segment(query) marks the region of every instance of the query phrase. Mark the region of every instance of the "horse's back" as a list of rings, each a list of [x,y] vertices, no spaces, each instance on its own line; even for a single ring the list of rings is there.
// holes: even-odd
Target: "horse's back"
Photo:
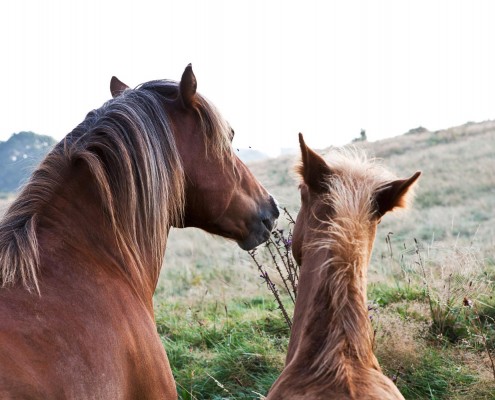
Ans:
[[[41,286],[41,295],[30,293],[21,288],[0,289],[0,380],[0,399],[27,399],[176,399],[176,392],[173,378],[167,362],[164,349],[157,335],[154,323],[144,306],[131,300],[132,294],[126,293],[125,287],[119,288],[112,285],[112,292],[102,296],[99,292],[106,285],[80,285],[75,289],[69,286],[45,285]]]

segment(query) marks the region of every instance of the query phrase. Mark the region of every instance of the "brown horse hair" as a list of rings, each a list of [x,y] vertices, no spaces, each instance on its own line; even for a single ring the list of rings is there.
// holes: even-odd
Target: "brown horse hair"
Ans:
[[[387,187],[396,177],[384,168],[375,160],[368,160],[364,152],[352,147],[340,149],[331,149],[325,160],[331,172],[326,183],[328,187],[322,201],[332,209],[330,218],[317,218],[321,222],[316,230],[319,238],[318,242],[305,245],[308,250],[326,251],[329,256],[320,268],[319,288],[314,291],[321,297],[319,301],[327,304],[328,309],[332,310],[332,317],[328,322],[326,338],[310,366],[312,381],[324,381],[329,386],[346,388],[352,392],[352,380],[361,378],[354,376],[355,372],[349,364],[348,356],[364,364],[373,365],[379,370],[372,352],[373,333],[369,323],[365,301],[366,295],[363,291],[360,278],[365,276],[372,244],[369,240],[369,228],[377,218],[375,198],[376,194]],[[311,330],[313,324],[308,322],[306,330]],[[405,207],[406,203],[400,203],[397,207]],[[296,169],[302,174],[302,166]],[[317,314],[309,319],[319,318]]]
[[[91,173],[124,263],[127,275],[134,282],[142,282],[145,258],[151,261],[158,272],[161,264],[169,225],[181,225],[183,213],[185,182],[181,160],[174,140],[172,124],[165,107],[167,102],[177,108],[179,94],[177,82],[162,80],[148,82],[132,90],[127,90],[98,109],[89,112],[84,121],[55,146],[35,171],[0,221],[0,287],[10,287],[20,282],[27,290],[40,292],[38,277],[40,257],[38,246],[37,227],[44,208],[70,177],[70,172],[76,164],[84,163]],[[223,162],[233,157],[230,141],[232,131],[213,105],[201,95],[196,94],[192,106],[204,135],[207,152]]]

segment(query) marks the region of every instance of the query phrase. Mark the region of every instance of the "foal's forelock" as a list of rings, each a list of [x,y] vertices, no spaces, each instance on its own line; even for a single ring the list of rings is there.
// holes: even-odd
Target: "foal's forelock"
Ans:
[[[169,81],[155,81],[144,84],[136,90],[128,90],[99,109],[89,113],[85,120],[54,148],[36,170],[0,222],[0,287],[6,287],[21,281],[24,287],[38,291],[39,250],[36,233],[37,223],[45,205],[49,204],[55,192],[63,186],[76,162],[84,162],[91,172],[103,206],[107,214],[129,275],[135,280],[141,281],[145,261],[153,263],[158,271],[162,261],[168,227],[172,224],[180,225],[183,213],[185,184],[181,158],[175,143],[171,122],[164,106],[173,102],[177,95],[177,83]],[[210,157],[227,160],[233,157],[230,141],[230,129],[213,106],[198,94],[195,109],[205,136],[206,147]]]

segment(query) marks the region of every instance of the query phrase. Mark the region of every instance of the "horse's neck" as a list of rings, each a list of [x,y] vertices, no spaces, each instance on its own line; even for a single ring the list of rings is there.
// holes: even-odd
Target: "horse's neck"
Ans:
[[[378,369],[378,365],[372,351],[372,334],[367,312],[366,297],[366,278],[367,260],[351,260],[344,262],[329,249],[315,249],[307,252],[303,257],[293,324],[286,365],[296,371],[306,370],[313,377],[321,375],[324,380],[337,383],[341,377],[335,376],[335,371],[345,370],[348,366]],[[326,264],[331,258],[336,261]]]
[[[50,249],[51,258],[60,259],[58,264],[74,268],[70,266],[72,258],[83,269],[85,275],[91,277],[94,271],[96,277],[99,273],[112,274],[117,278],[128,280],[132,278],[126,273],[125,260],[123,259],[117,243],[116,236],[100,200],[100,196],[93,182],[92,176],[85,166],[74,170],[69,174],[70,178],[54,195],[50,203],[45,206],[40,216],[38,231],[40,244],[46,249]],[[140,296],[151,299],[159,272],[149,271],[149,276],[144,276],[142,281],[135,285],[131,281],[129,282]],[[49,268],[49,264],[42,267]]]

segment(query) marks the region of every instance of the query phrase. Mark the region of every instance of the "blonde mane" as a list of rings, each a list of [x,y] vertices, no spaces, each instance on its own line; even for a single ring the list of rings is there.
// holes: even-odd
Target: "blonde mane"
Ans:
[[[84,121],[62,140],[45,158],[0,221],[0,287],[10,287],[20,282],[26,289],[39,291],[38,277],[40,260],[37,230],[39,220],[46,207],[69,178],[75,164],[85,163],[91,173],[101,201],[126,268],[125,273],[136,279],[141,279],[145,267],[144,260],[151,260],[157,266],[161,265],[168,226],[181,224],[184,204],[184,174],[166,106],[176,101],[178,94],[178,83],[171,81],[163,80],[145,83],[134,90],[127,90],[121,95],[88,114]],[[197,93],[194,106],[205,140],[209,154],[221,160],[233,156],[230,143],[231,130],[211,103]]]
[[[316,357],[312,359],[310,379],[325,381],[329,386],[346,387],[352,391],[352,381],[363,379],[348,363],[350,358],[364,365],[374,365],[377,371],[379,367],[371,351],[373,336],[367,313],[366,296],[366,271],[373,242],[370,238],[370,231],[377,218],[376,213],[375,194],[384,188],[396,178],[375,160],[369,160],[363,152],[355,148],[331,149],[325,158],[331,172],[327,182],[329,188],[322,201],[331,211],[331,216],[320,219],[320,226],[315,232],[318,236],[319,240],[308,245],[308,250],[322,251],[328,254],[320,269],[320,285],[315,290],[331,311],[331,317],[328,322],[326,338]],[[320,318],[317,314],[312,318]],[[313,325],[309,322],[308,329]]]

